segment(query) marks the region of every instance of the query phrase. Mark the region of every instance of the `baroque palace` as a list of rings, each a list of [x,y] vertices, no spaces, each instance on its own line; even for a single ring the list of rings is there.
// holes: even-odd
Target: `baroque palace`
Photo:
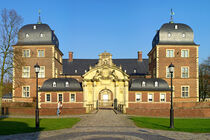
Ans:
[[[38,93],[39,107],[49,114],[55,114],[58,101],[62,101],[65,114],[77,112],[86,113],[94,109],[101,108],[120,108],[125,113],[135,113],[140,108],[142,110],[147,108],[160,109],[155,113],[169,113],[170,99],[170,73],[168,67],[172,62],[175,65],[173,77],[173,90],[174,102],[197,102],[199,95],[198,56],[198,49],[199,45],[195,44],[193,31],[187,24],[169,22],[162,25],[156,33],[152,42],[151,50],[148,54],[149,59],[143,59],[141,51],[137,52],[137,59],[112,59],[112,54],[107,52],[99,53],[99,59],[73,59],[73,52],[69,52],[69,59],[62,59],[63,54],[59,48],[59,42],[53,30],[46,24],[40,22],[36,24],[29,24],[24,26],[19,30],[18,37],[18,42],[13,47],[21,52],[21,59],[24,65],[19,69],[15,68],[13,72],[13,102],[35,102],[36,96],[36,77],[34,67],[36,63],[40,65],[40,71],[38,75],[38,81],[39,89]],[[139,113],[145,115],[147,112]],[[13,65],[17,65],[15,61]]]

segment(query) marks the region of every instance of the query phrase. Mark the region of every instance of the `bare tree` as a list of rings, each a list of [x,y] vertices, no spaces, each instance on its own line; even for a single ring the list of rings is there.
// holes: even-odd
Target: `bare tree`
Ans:
[[[204,100],[208,97],[210,97],[210,79],[209,81],[210,77],[210,58],[209,56],[207,60],[205,60],[201,65],[200,63],[199,70],[199,101],[206,101]]]
[[[12,77],[13,62],[13,58],[14,51],[12,47],[12,45],[14,45],[17,40],[17,35],[23,21],[22,17],[17,14],[15,10],[12,9],[12,10],[3,9],[1,12],[0,19],[0,115],[1,113],[2,97],[4,82],[4,78],[7,77]],[[18,60],[14,60],[15,61],[19,62]],[[17,58],[19,58],[18,56]]]

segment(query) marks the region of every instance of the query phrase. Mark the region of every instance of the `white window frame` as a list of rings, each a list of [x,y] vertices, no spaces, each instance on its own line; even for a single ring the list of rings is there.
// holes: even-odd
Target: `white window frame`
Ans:
[[[160,102],[166,102],[166,93],[160,93]],[[164,101],[162,101],[161,95],[164,95],[165,99],[164,97]]]
[[[175,50],[173,49],[166,49],[166,57],[169,58],[173,58],[174,56],[174,54]],[[174,51],[172,53],[172,57],[170,51]],[[169,54],[168,52],[169,50]]]
[[[37,49],[37,57],[45,57],[45,50],[43,49]],[[39,55],[42,54],[42,53],[39,53],[39,51],[43,51],[43,53],[43,55]]]
[[[46,93],[45,96],[45,102],[51,102],[51,98],[52,98],[50,93]],[[50,101],[47,101],[47,95],[50,95]]]
[[[40,33],[40,37],[43,38],[45,36],[44,33]]]
[[[67,80],[65,83],[65,87],[68,87],[70,86],[69,82]],[[67,85],[68,85],[69,86],[67,86]]]
[[[22,57],[28,58],[29,56],[30,58],[30,49],[23,49],[22,52]],[[28,52],[27,53],[27,51],[28,51]],[[25,56],[25,54],[26,54],[26,55]],[[28,55],[27,56],[27,54],[28,54]]]
[[[168,33],[168,38],[170,38],[171,37],[171,33],[169,31]]]
[[[28,38],[29,36],[28,32],[27,34],[26,32],[25,37]]]
[[[135,102],[142,102],[142,93],[136,93],[135,96]],[[140,95],[140,100],[137,100],[137,95]]]
[[[181,97],[184,98],[189,98],[190,96],[190,86],[188,85],[182,85],[181,88]],[[183,87],[187,87],[188,89],[188,96],[183,96],[183,90],[182,89]]]
[[[154,83],[155,87],[158,87],[159,85],[158,81],[155,81]]]
[[[181,66],[181,78],[189,78],[189,67],[187,66]],[[183,68],[187,68],[187,77],[186,77],[182,75],[186,73],[183,73]]]
[[[62,95],[62,101],[60,102],[63,102],[64,96],[63,98],[63,93],[58,93],[57,96],[57,101],[59,101],[59,95]]]
[[[148,102],[154,102],[154,93],[148,93],[147,97],[148,95]],[[149,100],[149,95],[152,95],[152,101]]]
[[[30,66],[22,66],[22,78],[30,78]],[[25,69],[26,67],[28,71],[25,71]],[[28,74],[27,75],[27,73],[28,73]]]
[[[52,85],[54,87],[58,86],[56,85],[58,84],[54,81]]]
[[[142,81],[142,86],[141,84],[142,87],[146,87],[146,82],[144,81]]]
[[[171,72],[170,74],[169,69],[167,65],[166,68],[166,78],[171,78]],[[172,75],[172,78],[176,77],[175,76],[175,68],[174,71]],[[168,75],[169,72],[169,77]]]
[[[184,58],[188,58],[189,56],[189,49],[181,49],[181,57]],[[187,51],[187,57],[185,52],[185,51]]]
[[[76,102],[76,93],[70,93],[70,102]],[[74,95],[74,101],[71,100],[71,95]]]
[[[45,78],[45,66],[40,66],[40,70],[38,74],[38,78]],[[43,72],[42,70],[43,68]]]
[[[22,87],[22,97],[27,97],[25,98],[30,97],[30,86],[29,85],[25,85],[23,86]],[[24,89],[25,87],[29,89],[28,91],[25,91],[28,92],[28,96],[23,96],[25,95],[24,93]],[[26,94],[27,95],[27,93]]]

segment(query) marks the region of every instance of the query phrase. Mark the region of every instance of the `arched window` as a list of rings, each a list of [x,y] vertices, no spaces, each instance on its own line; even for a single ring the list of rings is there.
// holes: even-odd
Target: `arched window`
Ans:
[[[26,32],[25,37],[28,38],[29,36],[28,32],[27,34]]]
[[[168,33],[168,38],[172,37],[171,36],[171,33]]]
[[[69,82],[67,80],[65,83],[65,87],[69,87]]]
[[[134,73],[136,73],[136,69],[134,69]]]
[[[42,33],[41,32],[40,37],[44,37],[44,34]]]
[[[53,85],[53,87],[56,87],[56,82],[54,80]]]
[[[146,86],[146,82],[144,80],[142,83],[142,87],[145,87]]]
[[[155,87],[158,87],[158,83],[159,82],[155,81]]]

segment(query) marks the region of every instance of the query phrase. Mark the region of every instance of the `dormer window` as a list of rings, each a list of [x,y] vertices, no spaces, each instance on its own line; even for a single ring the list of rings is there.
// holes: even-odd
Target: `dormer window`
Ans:
[[[146,86],[146,82],[144,80],[142,83],[142,87],[145,87]]]
[[[42,33],[41,32],[40,37],[44,37],[44,34]]]
[[[53,87],[56,87],[56,82],[54,80],[53,85]]]
[[[69,82],[67,82],[69,81],[65,82],[65,87],[69,87]]]
[[[158,87],[158,83],[159,82],[155,81],[155,87]]]
[[[36,25],[35,26],[34,24],[33,29],[36,29]]]
[[[175,25],[175,29],[178,29],[178,25]]]
[[[171,33],[168,33],[168,38],[172,37],[171,36]]]
[[[25,37],[28,38],[29,36],[28,32],[27,34],[26,32]]]

